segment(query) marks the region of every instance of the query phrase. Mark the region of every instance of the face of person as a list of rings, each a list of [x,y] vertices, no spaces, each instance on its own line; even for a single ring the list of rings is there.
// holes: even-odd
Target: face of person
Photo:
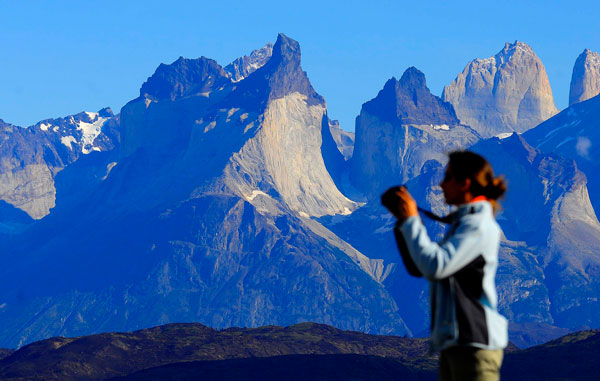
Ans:
[[[449,164],[446,169],[445,176],[440,185],[443,191],[445,199],[447,204],[452,205],[459,205],[465,203],[465,192],[468,187],[466,183],[457,180],[452,173],[452,169]]]

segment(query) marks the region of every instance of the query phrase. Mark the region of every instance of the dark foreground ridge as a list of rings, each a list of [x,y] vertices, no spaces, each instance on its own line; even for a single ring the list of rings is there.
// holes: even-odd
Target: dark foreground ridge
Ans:
[[[429,354],[426,339],[371,335],[353,331],[344,331],[330,326],[313,323],[303,323],[287,327],[271,326],[256,328],[233,328],[218,330],[195,323],[181,323],[161,326],[128,333],[108,333],[76,338],[53,338],[32,343],[16,351],[0,350],[0,369],[0,379],[59,380],[181,380],[204,379],[235,380],[298,380],[303,379],[338,380],[435,380],[437,376],[437,357]],[[594,380],[595,368],[600,360],[600,329],[574,333],[544,344],[524,350],[519,350],[513,346],[507,348],[502,373],[502,380],[540,379],[549,380]]]
[[[303,323],[287,327],[269,326],[258,328],[231,328],[219,331],[196,323],[171,324],[129,333],[109,333],[73,338],[53,338],[36,342],[22,348],[0,362],[0,379],[34,379],[47,380],[106,379],[131,375],[135,379],[168,379],[164,374],[171,374],[174,379],[191,379],[185,375],[192,374],[194,380],[201,374],[208,376],[227,371],[220,379],[230,376],[234,379],[273,379],[283,374],[303,374],[307,363],[311,363],[314,371],[323,370],[323,378],[336,368],[347,368],[339,373],[349,375],[348,370],[366,367],[376,374],[394,372],[406,376],[417,376],[427,380],[427,375],[434,375],[438,360],[428,355],[428,345],[426,339],[411,339],[394,336],[380,336],[351,331],[343,331],[330,326],[312,323]],[[273,367],[273,373],[248,374],[244,369],[262,369],[262,364]]]

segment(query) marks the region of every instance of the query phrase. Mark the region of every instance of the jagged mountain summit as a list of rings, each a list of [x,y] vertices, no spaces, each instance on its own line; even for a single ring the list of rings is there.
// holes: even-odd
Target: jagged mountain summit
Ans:
[[[235,60],[224,68],[224,69],[230,76],[234,82],[238,82],[243,79],[262,66],[271,58],[273,49],[273,43],[267,43],[263,48],[252,51],[250,55],[241,57]]]
[[[77,181],[88,169],[105,172],[75,197],[64,197],[50,215],[9,242],[0,242],[0,346],[17,347],[34,340],[54,336],[130,330],[171,322],[195,321],[217,328],[316,321],[368,332],[410,334],[394,301],[382,284],[387,266],[381,259],[369,259],[309,216],[348,214],[359,205],[340,193],[327,169],[326,158],[342,157],[331,134],[324,99],[316,93],[301,67],[299,43],[279,34],[269,61],[245,78],[235,83],[217,63],[204,57],[196,60],[180,59],[170,65],[161,65],[142,87],[139,96],[121,109],[120,145],[116,163],[101,161],[67,167],[57,177],[57,184],[72,193]]]
[[[442,98],[453,105],[461,122],[470,126],[484,137],[489,137],[504,133],[523,132],[534,127],[557,113],[552,92],[544,66],[531,47],[522,42],[517,41],[512,44],[506,43],[505,47],[495,56],[471,61],[452,83],[444,88]]]
[[[114,116],[109,107],[95,113],[85,112],[61,118],[44,120],[32,126],[24,128],[5,123],[0,119],[0,132],[2,136],[0,146],[0,199],[25,212],[33,219],[39,219],[49,214],[50,209],[54,208],[56,199],[55,177],[59,172],[82,156],[95,152],[112,151],[118,144],[118,130],[119,118]]]
[[[569,100],[569,106],[579,102],[581,102],[594,97],[600,93],[600,56],[597,52],[593,52],[586,48],[578,57],[574,65],[570,87]]]
[[[434,159],[445,163],[445,153],[455,149],[464,148],[472,144],[480,138],[478,134],[470,128],[461,124],[452,105],[431,94],[427,87],[424,74],[412,66],[405,71],[399,81],[394,78],[387,81],[383,88],[374,99],[364,104],[356,120],[355,137],[356,141],[352,162],[352,180],[356,188],[371,196],[379,196],[386,188],[395,183],[401,184],[419,174],[426,161]]]
[[[180,59],[168,67],[161,65],[142,87],[141,96],[124,107],[122,113],[122,156],[128,156],[141,149],[156,153],[183,149],[188,144],[188,156],[184,160],[204,160],[204,176],[211,176],[210,169],[220,172],[220,181],[249,201],[271,211],[280,200],[288,207],[306,216],[318,216],[326,214],[349,213],[357,205],[339,192],[326,168],[321,152],[323,121],[326,116],[326,105],[322,97],[316,93],[300,65],[300,48],[297,42],[281,35],[274,47],[271,59],[242,82],[233,83],[216,62],[203,57],[196,60]],[[164,115],[177,115],[180,103],[198,108],[196,118],[188,111],[185,120],[176,120],[177,128],[164,128]],[[169,82],[172,89],[198,89],[158,97],[163,85],[160,78],[170,76]],[[205,145],[234,156],[209,156],[198,150]],[[182,99],[178,103],[155,107],[153,102],[165,99]],[[198,73],[179,69],[182,65],[201,68]],[[278,202],[268,195],[274,192],[281,198]],[[336,151],[335,143],[329,145]]]

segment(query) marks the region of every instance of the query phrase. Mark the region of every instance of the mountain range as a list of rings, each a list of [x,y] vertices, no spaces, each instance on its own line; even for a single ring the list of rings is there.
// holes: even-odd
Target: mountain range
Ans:
[[[355,134],[345,132],[328,114],[325,99],[315,91],[301,65],[300,43],[280,33],[276,41],[225,66],[205,57],[161,64],[140,88],[140,94],[114,115],[109,109],[41,122],[26,129],[1,122],[0,165],[0,346],[14,348],[54,336],[78,336],[101,332],[130,331],[173,322],[198,322],[217,329],[239,326],[286,325],[314,321],[366,333],[427,336],[429,313],[427,283],[410,277],[401,266],[391,231],[395,220],[379,205],[379,196],[388,186],[405,183],[420,204],[439,214],[448,213],[439,185],[448,151],[469,148],[484,154],[509,181],[509,192],[498,220],[504,231],[498,277],[500,311],[512,320],[511,338],[519,347],[541,343],[570,331],[597,327],[600,323],[597,303],[600,227],[596,215],[599,199],[594,160],[598,138],[593,132],[600,96],[577,103],[558,114],[542,63],[530,47],[520,41],[509,45],[491,59],[472,61],[439,98],[428,90],[424,73],[411,66],[399,79],[390,78],[375,97],[364,104],[356,121]],[[441,239],[445,227],[427,220],[431,235]],[[589,90],[590,69],[578,75],[573,76]]]

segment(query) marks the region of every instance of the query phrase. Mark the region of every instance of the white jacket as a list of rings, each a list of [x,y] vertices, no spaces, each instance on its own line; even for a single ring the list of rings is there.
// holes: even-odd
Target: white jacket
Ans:
[[[409,218],[398,227],[406,242],[408,250],[417,267],[430,282],[432,317],[431,337],[433,350],[442,350],[452,346],[460,345],[471,346],[486,349],[502,349],[508,344],[507,321],[497,310],[497,294],[495,284],[495,276],[498,263],[498,253],[501,231],[494,217],[491,204],[485,200],[459,206],[453,214],[453,221],[445,238],[439,243],[432,242],[419,217],[415,216]]]

